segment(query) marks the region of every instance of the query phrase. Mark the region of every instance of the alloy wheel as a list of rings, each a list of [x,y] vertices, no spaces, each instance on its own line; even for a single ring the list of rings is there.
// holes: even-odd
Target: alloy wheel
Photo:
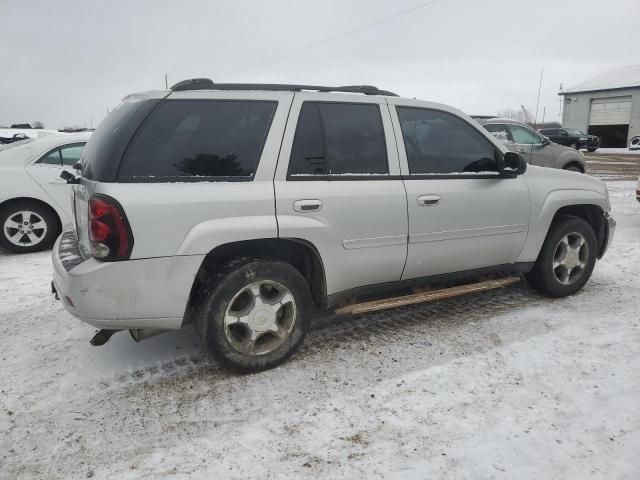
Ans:
[[[564,285],[570,285],[578,281],[585,272],[589,258],[589,246],[582,234],[575,232],[566,235],[561,239],[556,248],[553,259],[553,272],[558,282]]]
[[[4,224],[3,232],[8,241],[19,247],[32,247],[42,242],[46,236],[47,230],[47,225],[44,219],[38,214],[32,211],[26,210],[22,210],[14,213],[7,218]]]
[[[230,345],[237,351],[246,355],[262,355],[272,352],[282,345],[289,337],[294,327],[296,319],[296,306],[294,297],[286,287],[279,283],[272,281],[265,280],[252,283],[241,289],[230,301],[225,312],[224,321],[225,336]]]

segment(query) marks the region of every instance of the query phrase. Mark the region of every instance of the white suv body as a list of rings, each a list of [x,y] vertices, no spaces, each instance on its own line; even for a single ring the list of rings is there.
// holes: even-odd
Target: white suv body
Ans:
[[[348,299],[392,288],[445,279],[457,279],[494,271],[529,272],[534,268],[553,223],[566,216],[583,219],[595,232],[587,258],[570,257],[591,273],[585,264],[603,256],[614,230],[606,187],[600,180],[572,172],[522,165],[510,169],[497,166],[516,155],[462,112],[442,104],[401,98],[370,88],[344,88],[338,94],[290,86],[234,87],[196,84],[192,87],[133,95],[96,130],[83,155],[83,177],[75,192],[76,230],[63,233],[53,251],[54,287],[68,310],[79,319],[102,329],[179,329],[201,313],[198,298],[215,289],[233,265],[259,260],[286,263],[302,276],[316,308],[334,307]],[[109,250],[89,235],[101,235],[95,212],[88,213],[91,198],[108,202],[91,208],[114,212],[124,241]],[[273,366],[291,353],[261,352],[256,364],[247,352],[238,361],[210,346],[217,358],[236,368],[254,370]],[[209,129],[223,118],[238,125],[215,140],[195,137],[208,111],[226,111],[207,123]],[[238,159],[258,155],[250,174],[237,177],[208,175],[221,169],[239,169]],[[199,153],[207,147],[195,144],[214,141],[220,151],[214,155],[175,153],[176,147]],[[475,156],[483,159],[465,171],[455,172],[455,163]],[[263,333],[259,324],[267,313],[249,313],[256,336]],[[181,115],[166,132],[162,122],[173,115]],[[249,147],[248,132],[256,138],[256,148]],[[170,169],[180,169],[179,176],[165,176]],[[116,156],[99,164],[98,156]],[[122,258],[108,258],[116,248]],[[303,303],[291,288],[297,307]],[[272,281],[276,289],[285,281]],[[283,317],[281,304],[276,316]],[[115,131],[125,138],[117,141]]]

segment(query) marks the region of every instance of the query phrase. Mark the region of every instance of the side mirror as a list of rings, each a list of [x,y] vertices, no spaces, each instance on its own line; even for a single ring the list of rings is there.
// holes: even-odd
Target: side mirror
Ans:
[[[517,153],[509,151],[510,152],[505,153],[501,160],[499,162],[499,170],[502,175],[507,175],[511,176],[516,175],[520,175],[526,172],[527,167],[527,163],[524,157]]]
[[[551,143],[549,139],[545,136],[543,136],[542,139],[542,145],[545,146],[549,145]]]
[[[63,170],[60,174],[60,178],[61,178],[66,181],[67,184],[78,184],[80,183],[80,179],[75,176],[71,173],[65,170]]]
[[[82,170],[82,166],[81,162],[77,162],[71,167],[74,169],[78,171],[80,171]]]

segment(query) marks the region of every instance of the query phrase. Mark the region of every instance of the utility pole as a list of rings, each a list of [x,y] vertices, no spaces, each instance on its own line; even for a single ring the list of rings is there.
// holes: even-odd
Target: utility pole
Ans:
[[[539,106],[540,98],[542,82],[544,69],[542,67],[541,71],[539,84],[538,95],[537,99],[535,116],[534,123],[534,129],[537,125],[538,112]]]

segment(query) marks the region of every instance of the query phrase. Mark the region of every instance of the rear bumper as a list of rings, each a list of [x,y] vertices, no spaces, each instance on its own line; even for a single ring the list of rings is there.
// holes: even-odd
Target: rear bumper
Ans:
[[[608,249],[612,242],[615,233],[616,225],[616,220],[612,217],[610,213],[606,212],[603,214],[606,221],[605,226],[605,239],[602,250],[597,258],[602,258]]]
[[[204,256],[165,257],[117,262],[101,262],[91,258],[85,260],[73,253],[74,232],[67,232],[57,240],[52,252],[53,268],[52,289],[69,312],[82,321],[98,328],[112,329],[149,328],[176,329],[182,326],[186,306],[193,281]]]

